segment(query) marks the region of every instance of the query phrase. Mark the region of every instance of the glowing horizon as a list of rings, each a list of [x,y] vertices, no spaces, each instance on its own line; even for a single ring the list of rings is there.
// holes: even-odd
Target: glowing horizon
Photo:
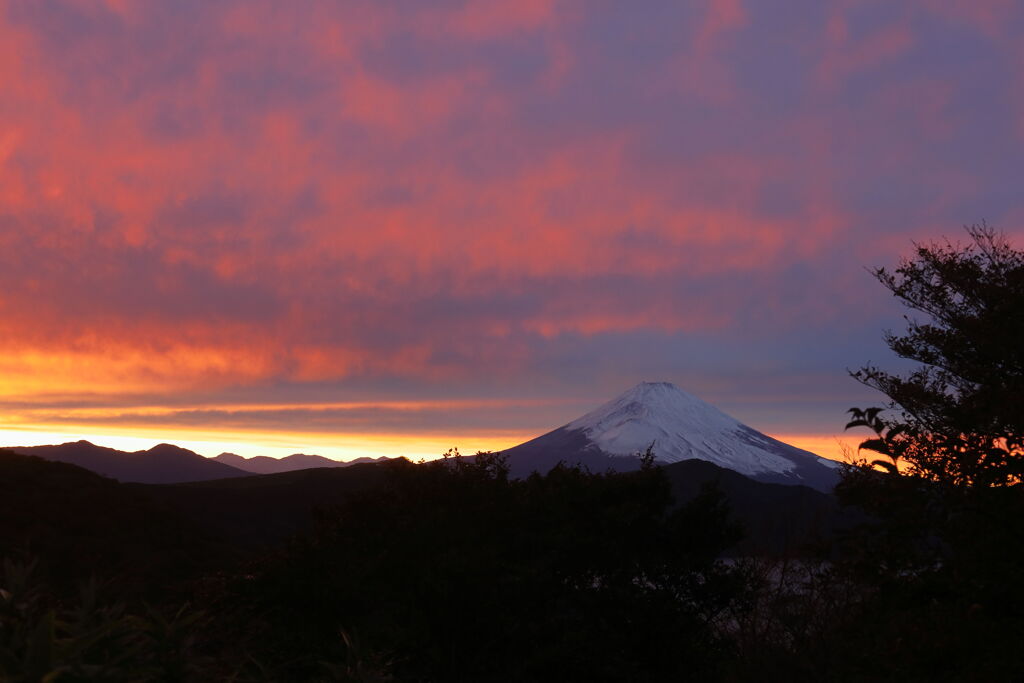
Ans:
[[[227,452],[247,457],[264,456],[279,458],[298,453],[321,456],[345,462],[361,457],[406,457],[413,461],[437,459],[453,447],[465,455],[483,451],[501,451],[537,437],[539,433],[461,434],[448,438],[436,435],[399,437],[380,434],[351,434],[340,440],[333,436],[302,434],[226,434],[222,432],[196,432],[181,430],[168,432],[164,438],[155,438],[140,429],[128,429],[113,433],[88,433],[71,429],[52,431],[52,427],[25,426],[17,429],[0,429],[0,448],[24,446],[51,445],[85,440],[97,445],[131,452],[147,450],[161,443],[168,443],[190,450],[206,457],[212,457]],[[847,453],[856,453],[857,446],[863,438],[846,435],[807,434],[768,434],[774,438],[824,457],[842,462],[848,462]]]
[[[463,454],[471,454],[479,450],[500,450],[519,443],[517,435],[467,435],[462,444],[477,443],[482,445],[470,449],[460,445],[459,440],[436,437],[395,437],[386,435],[358,434],[347,435],[344,439],[328,438],[322,435],[278,434],[235,435],[219,432],[194,432],[186,431],[168,432],[163,439],[144,435],[143,431],[129,430],[114,434],[88,433],[72,430],[52,431],[28,428],[14,430],[8,429],[0,430],[0,448],[21,446],[50,445],[85,440],[97,445],[134,452],[148,449],[160,443],[169,443],[195,452],[206,457],[213,457],[224,452],[234,453],[243,457],[266,456],[279,458],[298,453],[317,455],[340,461],[347,461],[362,457],[406,457],[413,460],[438,458],[450,448],[459,448]]]

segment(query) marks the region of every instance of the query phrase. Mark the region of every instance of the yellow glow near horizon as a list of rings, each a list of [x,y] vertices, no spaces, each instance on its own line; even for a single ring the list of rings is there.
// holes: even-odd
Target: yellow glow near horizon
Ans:
[[[226,451],[247,457],[264,455],[278,458],[297,453],[315,454],[341,461],[364,457],[406,457],[413,460],[438,458],[450,448],[456,447],[464,454],[471,454],[481,450],[501,450],[533,438],[537,434],[512,432],[490,433],[461,433],[451,437],[441,437],[435,434],[414,435],[358,434],[276,434],[252,432],[230,432],[154,429],[119,429],[98,433],[77,429],[73,426],[57,428],[48,425],[0,429],[0,447],[60,444],[84,439],[97,445],[128,451],[146,450],[160,443],[170,443],[209,457]],[[163,433],[161,438],[153,438],[152,433]]]
[[[342,461],[363,457],[407,457],[413,460],[436,458],[455,446],[465,455],[481,451],[501,451],[538,436],[532,432],[460,432],[447,436],[432,434],[395,435],[391,434],[353,434],[230,432],[211,430],[193,430],[139,427],[110,429],[100,433],[74,426],[37,425],[0,429],[0,447],[58,444],[85,439],[98,445],[126,451],[146,450],[159,443],[170,443],[209,457],[226,451],[247,457],[263,455],[278,458],[297,453],[315,454]],[[856,456],[857,445],[863,440],[861,436],[809,434],[772,434],[774,438],[794,446],[840,462],[847,461],[847,452]],[[158,438],[152,437],[154,433],[163,434]]]
[[[798,448],[809,451],[823,457],[842,462],[849,462],[848,454],[857,458],[857,447],[866,437],[846,434],[840,435],[805,434],[770,434],[773,438]]]

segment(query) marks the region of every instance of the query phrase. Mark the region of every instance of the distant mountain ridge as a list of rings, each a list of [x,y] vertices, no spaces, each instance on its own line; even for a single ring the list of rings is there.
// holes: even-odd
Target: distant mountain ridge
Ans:
[[[263,456],[247,458],[231,453],[223,453],[213,458],[206,457],[184,448],[164,443],[142,451],[128,452],[96,445],[88,441],[82,440],[58,445],[15,447],[7,449],[17,453],[36,456],[52,461],[74,464],[98,474],[126,483],[169,484],[206,481],[327,467],[344,467],[356,464],[380,462],[389,459],[364,457],[343,462],[316,455],[296,454],[279,459]]]
[[[143,451],[126,452],[100,446],[82,440],[66,444],[9,448],[13,452],[41,457],[47,460],[74,464],[98,474],[124,482],[160,484],[251,476],[251,473],[217,462],[186,449],[164,443]]]
[[[327,467],[345,467],[357,464],[381,462],[389,459],[386,455],[378,458],[362,457],[349,461],[339,461],[317,455],[303,454],[299,453],[290,455],[283,458],[274,458],[266,456],[256,456],[247,458],[233,453],[222,453],[210,459],[244,471],[257,474],[274,474],[304,469]]]
[[[535,471],[545,473],[559,462],[584,465],[593,471],[610,470],[627,471],[640,467],[637,455],[652,446],[657,463],[668,464],[702,459],[760,482],[804,485],[829,493],[838,481],[840,464],[776,440],[749,427],[698,398],[667,382],[642,382],[594,410],[550,432],[505,451],[513,476],[524,477]],[[11,448],[15,452],[73,464],[122,482],[160,484],[194,482],[272,474],[319,468],[341,468],[356,464],[380,462],[389,458],[361,458],[347,462],[301,453],[278,459],[262,456],[248,458],[225,452],[211,459],[170,444],[161,444],[147,450],[129,453],[80,441],[58,445]]]
[[[762,482],[805,485],[823,491],[831,491],[838,479],[839,464],[772,438],[745,425],[711,405],[667,382],[642,382],[594,410],[561,427],[506,451],[513,475],[524,476],[533,471],[545,472],[560,461],[583,464],[593,470],[632,470],[640,465],[635,455],[652,446],[656,461],[667,464],[693,459],[704,460]]]

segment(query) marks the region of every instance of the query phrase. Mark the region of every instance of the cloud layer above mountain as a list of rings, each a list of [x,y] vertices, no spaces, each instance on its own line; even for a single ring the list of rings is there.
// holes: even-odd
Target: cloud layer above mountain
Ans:
[[[13,0],[0,9],[0,362],[10,420],[87,420],[82,407],[144,423],[145,407],[181,408],[184,422],[223,419],[223,404],[244,402],[276,429],[282,413],[264,407],[358,400],[520,399],[535,405],[522,429],[555,425],[593,397],[599,401],[641,379],[670,379],[764,428],[811,431],[858,395],[844,368],[882,358],[881,327],[900,325],[898,313],[863,268],[892,262],[916,240],[958,235],[961,224],[984,220],[1019,237],[1024,223],[1020,182],[1024,152],[1024,14],[1016,2],[588,2],[357,2]],[[467,411],[465,429],[508,424],[493,412]],[[546,396],[576,400],[565,415],[542,402]],[[382,428],[415,431],[417,419],[400,426],[382,412]]]

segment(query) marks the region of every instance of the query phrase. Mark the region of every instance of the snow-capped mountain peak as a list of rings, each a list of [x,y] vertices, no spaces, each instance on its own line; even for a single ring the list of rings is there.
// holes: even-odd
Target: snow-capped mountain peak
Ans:
[[[581,429],[610,446],[617,443],[622,445],[607,450],[622,455],[634,453],[639,440],[648,439],[644,449],[652,441],[663,442],[672,440],[684,426],[693,436],[735,429],[742,424],[711,405],[667,382],[643,382],[626,391],[602,406],[569,423],[566,427],[570,429]]]
[[[653,444],[656,459],[668,463],[697,457],[749,475],[765,472],[788,472],[797,466],[788,459],[750,442],[749,428],[711,405],[667,382],[643,382],[628,390],[608,403],[568,424],[565,428],[583,430],[594,444],[607,454],[623,456],[641,452]],[[737,442],[737,434],[744,436]]]
[[[554,431],[510,450],[514,462],[518,454],[524,462],[540,464],[547,459],[558,457],[565,462],[604,463],[616,468],[629,469],[635,458],[629,457],[643,452],[652,444],[655,460],[668,463],[691,459],[705,460],[759,480],[786,483],[804,483],[827,490],[835,483],[837,463],[786,444],[754,430],[709,404],[668,382],[642,382],[594,410]]]

